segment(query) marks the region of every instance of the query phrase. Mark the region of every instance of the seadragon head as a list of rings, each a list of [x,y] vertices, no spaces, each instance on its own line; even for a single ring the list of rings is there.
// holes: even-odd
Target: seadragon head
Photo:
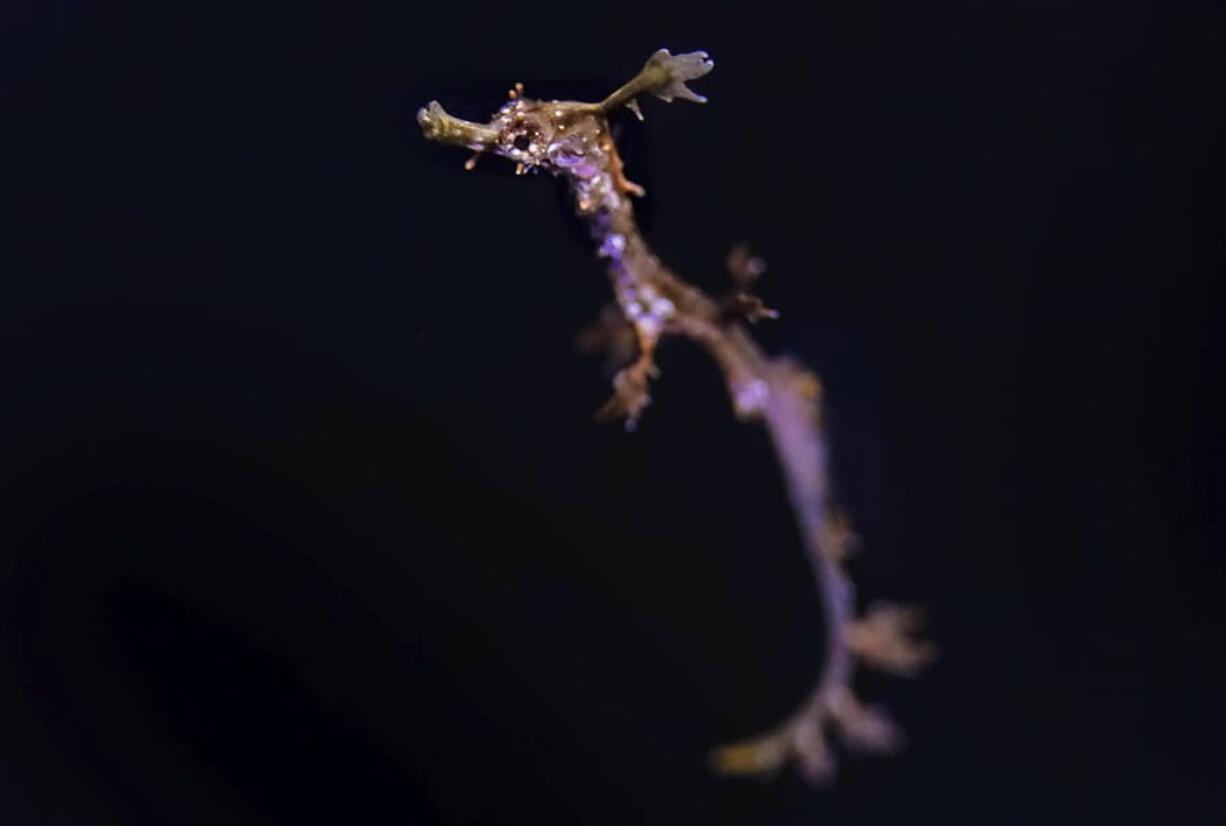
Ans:
[[[513,161],[520,172],[539,169],[554,172],[570,171],[594,147],[598,145],[606,129],[604,114],[593,105],[566,101],[542,101],[526,99],[512,90],[512,99],[495,113],[488,124],[476,124],[451,116],[435,101],[418,112],[418,121],[427,137],[436,141],[464,146],[477,152],[497,155]]]
[[[435,100],[418,111],[417,119],[425,137],[438,142],[466,147],[476,152],[499,155],[515,162],[519,172],[540,169],[581,178],[596,174],[594,164],[600,152],[607,151],[607,116],[624,105],[641,118],[636,98],[643,94],[651,94],[667,101],[679,98],[699,102],[706,101],[686,86],[684,82],[706,75],[714,65],[704,51],[673,55],[666,49],[660,49],[650,57],[637,76],[599,103],[583,103],[572,101],[541,101],[524,98],[522,85],[518,84],[509,92],[510,100],[496,112],[488,124],[476,123],[452,116]]]
[[[536,101],[516,95],[496,113],[490,124],[498,130],[498,142],[493,152],[515,162],[519,171],[541,169],[555,173],[566,173],[583,178],[596,174],[597,158],[607,134],[607,124],[604,112],[593,105],[568,101]]]

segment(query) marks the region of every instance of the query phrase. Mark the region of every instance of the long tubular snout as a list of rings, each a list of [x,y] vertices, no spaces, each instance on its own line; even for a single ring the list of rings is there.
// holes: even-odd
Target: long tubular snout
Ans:
[[[498,131],[487,125],[467,121],[448,114],[437,101],[431,101],[428,105],[418,110],[417,119],[423,133],[426,138],[440,143],[463,146],[479,151],[491,148],[497,144]]]

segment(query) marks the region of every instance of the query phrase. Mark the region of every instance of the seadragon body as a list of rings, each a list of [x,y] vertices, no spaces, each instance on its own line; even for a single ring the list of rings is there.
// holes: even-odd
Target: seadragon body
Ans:
[[[634,78],[599,103],[530,100],[518,84],[486,125],[455,118],[434,101],[417,113],[426,138],[508,158],[520,174],[538,169],[566,179],[579,215],[586,221],[601,257],[606,259],[618,311],[605,316],[604,342],[629,361],[614,375],[614,395],[599,413],[604,418],[623,418],[631,429],[650,402],[649,383],[655,376],[654,357],[658,342],[666,335],[682,335],[702,345],[722,368],[737,417],[766,423],[820,590],[826,634],[825,658],[818,682],[799,709],[774,729],[753,739],[716,749],[712,761],[716,769],[731,774],[767,774],[793,759],[812,781],[831,778],[835,763],[826,732],[835,730],[849,747],[869,751],[890,751],[901,742],[896,727],[882,711],[859,703],[851,688],[856,662],[903,674],[915,673],[932,655],[931,647],[910,638],[918,619],[915,611],[892,605],[876,605],[865,617],[856,618],[854,588],[843,566],[854,537],[832,502],[827,466],[827,447],[821,421],[821,384],[813,373],[791,359],[768,356],[754,341],[742,321],[775,316],[747,291],[763,265],[738,248],[728,261],[738,287],[726,299],[717,300],[682,280],[653,255],[636,224],[631,196],[643,196],[642,188],[628,180],[608,123],[610,115],[627,106],[641,119],[639,96],[706,102],[685,85],[714,68],[705,52],[674,55],[661,48]]]

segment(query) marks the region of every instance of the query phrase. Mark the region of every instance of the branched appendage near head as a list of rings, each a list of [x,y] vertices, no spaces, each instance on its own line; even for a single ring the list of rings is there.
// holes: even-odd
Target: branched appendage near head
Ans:
[[[888,752],[901,744],[900,734],[882,710],[859,703],[851,687],[856,663],[911,676],[933,656],[932,647],[913,638],[920,620],[917,611],[887,604],[872,606],[864,616],[856,617],[854,589],[844,566],[855,539],[831,500],[825,437],[821,420],[821,385],[815,375],[790,359],[769,357],[751,338],[743,322],[776,316],[748,291],[765,266],[742,248],[735,248],[728,262],[736,285],[728,297],[718,301],[680,279],[652,254],[636,225],[630,196],[643,196],[643,189],[627,179],[609,128],[609,115],[625,106],[641,119],[638,99],[645,95],[705,102],[685,84],[708,73],[714,65],[703,52],[673,55],[663,48],[651,56],[639,74],[599,103],[530,100],[518,83],[509,93],[509,100],[486,125],[455,118],[434,101],[417,113],[425,137],[475,151],[466,168],[482,153],[497,154],[515,162],[517,174],[541,170],[567,179],[579,214],[586,219],[601,257],[606,258],[618,310],[603,313],[601,327],[587,335],[588,344],[603,344],[629,361],[614,375],[614,395],[598,414],[601,418],[622,418],[631,429],[650,402],[649,382],[657,376],[654,359],[658,341],[667,334],[686,336],[703,346],[723,369],[735,413],[743,420],[760,420],[767,426],[820,590],[827,639],[822,674],[807,699],[792,716],[764,735],[714,750],[712,766],[728,774],[768,774],[791,760],[815,783],[832,777],[835,763],[827,735],[833,731],[849,749]]]

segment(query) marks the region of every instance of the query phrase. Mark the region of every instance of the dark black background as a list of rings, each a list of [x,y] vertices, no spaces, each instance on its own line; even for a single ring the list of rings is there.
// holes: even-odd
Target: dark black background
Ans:
[[[136,3],[48,0],[5,6],[0,69],[4,149],[0,401],[0,823],[1028,823],[1220,823],[1223,815],[1223,569],[1222,284],[1223,18],[1212,3],[854,3],[704,7],[373,2]],[[847,759],[834,789],[815,793],[789,773],[770,783],[712,778],[703,764],[707,748],[765,727],[792,709],[815,676],[822,635],[811,582],[763,431],[733,421],[717,370],[687,343],[665,345],[655,403],[634,435],[590,420],[609,388],[601,361],[576,355],[572,338],[608,297],[607,281],[553,180],[516,177],[496,159],[465,175],[463,153],[422,141],[413,113],[432,97],[463,117],[484,118],[518,79],[533,97],[600,98],[659,47],[709,50],[718,67],[694,86],[712,99],[706,106],[645,101],[646,124],[623,124],[629,174],[648,188],[639,213],[657,252],[691,280],[719,291],[729,245],[745,239],[771,264],[761,291],[784,315],[759,335],[818,368],[827,385],[840,488],[866,541],[854,567],[863,595],[924,603],[942,660],[917,682],[863,678],[864,695],[889,705],[910,736],[900,757]]]

